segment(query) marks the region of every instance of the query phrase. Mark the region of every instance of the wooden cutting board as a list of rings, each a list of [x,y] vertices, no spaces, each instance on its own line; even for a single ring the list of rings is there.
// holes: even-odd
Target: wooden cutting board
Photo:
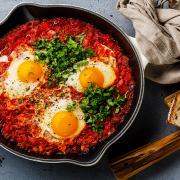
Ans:
[[[154,142],[141,147],[121,156],[116,160],[110,164],[112,171],[117,179],[126,180],[150,166],[164,158],[176,151],[180,150],[180,130],[177,130],[177,131],[165,137],[164,138]],[[168,96],[164,99],[166,105],[169,107],[171,106],[172,100],[175,95],[180,92],[180,91],[178,91]]]
[[[119,158],[119,159],[115,161],[110,164],[112,171],[117,179],[124,180],[128,179],[138,173],[157,162],[171,154],[176,151],[180,150],[180,130],[177,130],[177,131],[165,137],[164,138],[154,142],[146,145],[126,154],[120,157]]]

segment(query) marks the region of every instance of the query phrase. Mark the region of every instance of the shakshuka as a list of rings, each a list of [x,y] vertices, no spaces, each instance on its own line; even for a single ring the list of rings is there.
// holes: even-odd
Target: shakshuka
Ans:
[[[20,148],[29,152],[34,152],[40,154],[49,155],[55,153],[86,153],[99,142],[104,140],[112,134],[123,121],[130,108],[132,102],[135,83],[134,82],[128,58],[123,53],[117,42],[108,34],[104,34],[92,25],[83,21],[77,19],[60,17],[61,18],[34,20],[26,23],[15,28],[0,38],[0,130],[2,135],[9,141],[13,142]]]

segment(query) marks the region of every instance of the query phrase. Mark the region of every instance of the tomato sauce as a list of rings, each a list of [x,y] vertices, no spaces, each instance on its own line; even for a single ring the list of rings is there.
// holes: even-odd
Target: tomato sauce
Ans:
[[[117,78],[114,85],[122,95],[127,92],[127,101],[121,110],[118,114],[113,114],[104,121],[102,134],[92,131],[91,127],[87,125],[79,135],[74,140],[67,140],[63,143],[53,142],[49,142],[45,139],[38,136],[40,129],[36,123],[32,119],[35,112],[35,105],[25,96],[21,104],[18,99],[10,99],[2,93],[0,96],[0,129],[3,136],[10,141],[16,142],[17,146],[28,151],[47,155],[58,152],[67,153],[84,153],[88,152],[90,148],[95,146],[99,142],[109,137],[112,133],[116,131],[118,125],[122,123],[131,106],[133,96],[134,82],[128,58],[124,55],[116,41],[114,41],[110,35],[102,33],[91,24],[76,19],[68,18],[53,18],[55,19],[34,20],[15,28],[0,39],[0,47],[1,55],[5,55],[9,56],[13,50],[19,46],[25,45],[32,46],[33,43],[42,38],[52,39],[55,34],[58,34],[59,40],[66,42],[66,36],[76,36],[80,34],[84,34],[83,46],[92,48],[97,54],[108,56],[110,55],[116,59],[117,67],[116,74]],[[11,61],[9,57],[9,63],[0,63],[0,76],[6,71]],[[71,93],[73,98],[79,98],[83,95],[72,88]],[[106,45],[109,49],[105,50],[98,44]],[[46,85],[42,85],[42,89],[46,89]]]

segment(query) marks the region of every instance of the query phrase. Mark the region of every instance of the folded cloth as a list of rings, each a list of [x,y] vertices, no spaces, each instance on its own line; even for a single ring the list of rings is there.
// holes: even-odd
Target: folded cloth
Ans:
[[[145,76],[153,81],[163,84],[169,84],[173,83],[180,82],[180,4],[180,0],[176,0],[176,4],[174,9],[170,8],[164,9],[160,5],[166,1],[162,0],[130,0],[118,0],[118,4],[117,7],[120,12],[132,21],[133,25],[135,29],[135,37],[140,48],[142,52],[149,62],[145,69]]]

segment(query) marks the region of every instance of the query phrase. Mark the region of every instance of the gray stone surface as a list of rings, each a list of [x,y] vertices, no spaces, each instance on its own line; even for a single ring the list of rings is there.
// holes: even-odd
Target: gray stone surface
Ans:
[[[157,117],[152,117],[154,120],[151,124],[151,120],[147,121],[147,125],[151,126],[152,133],[151,136],[148,138],[145,137],[150,135],[145,133],[146,129],[142,130],[143,126],[130,135],[127,134],[125,138],[121,140],[121,144],[116,143],[105,155],[101,161],[96,165],[92,167],[80,167],[75,165],[67,164],[44,164],[33,162],[19,158],[0,148],[0,180],[43,180],[76,179],[87,179],[85,180],[96,179],[111,180],[115,179],[109,168],[108,163],[109,158],[116,155],[118,149],[122,149],[125,145],[124,151],[132,149],[132,148],[143,144],[149,142],[153,139],[159,138],[164,136],[175,130],[175,128],[167,128],[164,119],[159,120],[157,123],[155,122],[158,118],[158,113],[154,114],[152,110],[151,115]],[[48,0],[42,0],[30,1],[25,0],[22,2],[33,2],[45,4],[68,4],[80,6],[94,11],[99,13],[109,19],[117,25],[121,27],[128,35],[134,35],[134,31],[132,25],[129,20],[125,18],[118,13],[115,8],[116,0]],[[158,180],[180,180],[180,153],[178,152],[151,167],[134,177],[133,179]],[[160,90],[164,92],[163,96],[168,93],[167,87],[163,87],[155,85],[148,81],[147,80],[146,89],[146,94],[144,95],[151,97],[156,90],[157,101],[162,101]],[[4,18],[7,14],[14,6],[23,1],[19,0],[0,0],[0,20]],[[136,136],[137,138],[141,136],[141,134],[137,135],[136,132],[140,132],[144,133],[144,138],[143,142],[138,140],[133,143],[136,145],[129,145],[126,138],[131,138],[131,136]],[[142,122],[139,119],[149,118],[140,113],[139,117],[134,124],[135,124],[130,130],[136,129],[137,124]],[[164,118],[167,112],[166,112],[163,105],[156,103],[158,108],[160,107],[159,114],[162,113]],[[150,99],[146,98],[144,102],[143,106],[151,107],[148,103]],[[157,125],[152,126],[151,125],[153,123]],[[144,109],[140,110],[144,112]],[[179,87],[177,85],[176,89]]]
[[[104,157],[96,166],[90,167],[80,167],[75,165],[67,164],[44,164],[28,161],[10,154],[4,150],[0,149],[0,156],[2,156],[5,158],[2,163],[0,169],[0,180],[61,180],[61,179],[65,180],[82,179],[89,180],[94,179],[113,180],[114,178],[110,170],[109,169],[107,161],[107,156]]]

